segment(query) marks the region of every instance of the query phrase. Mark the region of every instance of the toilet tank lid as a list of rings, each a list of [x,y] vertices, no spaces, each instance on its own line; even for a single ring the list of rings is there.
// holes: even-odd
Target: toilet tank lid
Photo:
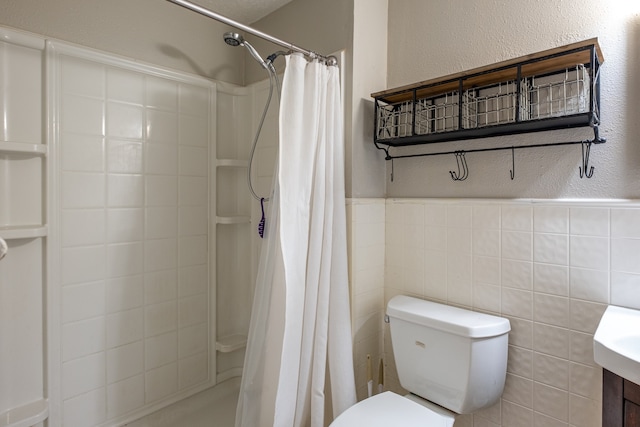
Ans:
[[[402,295],[392,297],[387,306],[387,314],[390,318],[394,318],[422,325],[446,332],[470,338],[485,338],[502,335],[510,331],[510,324],[508,319],[500,317],[472,311]]]

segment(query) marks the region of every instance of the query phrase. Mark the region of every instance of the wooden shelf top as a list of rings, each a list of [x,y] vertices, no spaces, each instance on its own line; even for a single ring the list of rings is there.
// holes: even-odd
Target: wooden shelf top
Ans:
[[[480,87],[500,82],[504,82],[516,79],[518,65],[521,65],[521,76],[526,77],[544,73],[551,73],[581,64],[590,64],[591,60],[589,48],[594,45],[599,64],[603,64],[604,58],[596,37],[586,40],[539,52],[477,68],[378,92],[370,94],[372,98],[376,98],[388,103],[394,103],[412,100],[414,89],[418,99],[424,98],[459,90],[459,80],[463,79],[463,90],[475,87]]]

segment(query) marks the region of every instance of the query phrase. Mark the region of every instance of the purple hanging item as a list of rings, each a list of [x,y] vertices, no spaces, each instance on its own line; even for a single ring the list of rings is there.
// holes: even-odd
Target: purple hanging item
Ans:
[[[260,201],[262,214],[261,219],[258,225],[258,233],[261,238],[264,238],[265,218],[264,208],[264,204],[265,198],[261,198]]]

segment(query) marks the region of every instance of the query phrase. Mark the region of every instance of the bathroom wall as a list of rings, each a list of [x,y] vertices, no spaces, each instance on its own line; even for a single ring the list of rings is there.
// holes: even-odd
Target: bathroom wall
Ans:
[[[214,79],[239,84],[243,84],[245,52],[240,49],[231,49],[223,41],[222,34],[230,30],[227,26],[163,0],[138,0],[134,1],[120,0],[103,1],[97,0],[59,0],[42,2],[37,0],[5,0],[0,3],[0,24],[120,55]]]
[[[455,157],[427,157],[394,161],[395,177],[393,183],[388,180],[391,164],[387,161],[387,195],[391,197],[485,197],[584,198],[640,198],[640,170],[636,167],[640,157],[640,125],[634,112],[640,110],[640,81],[636,78],[640,67],[640,5],[622,0],[587,0],[579,2],[560,2],[549,0],[522,2],[473,0],[463,2],[409,1],[389,1],[388,88],[454,73],[594,37],[598,38],[605,60],[601,70],[601,134],[609,142],[592,148],[590,162],[596,168],[592,179],[581,179],[577,171],[581,160],[580,145],[540,149],[518,150],[515,156],[516,178],[510,181],[511,153],[507,151],[487,153],[470,153],[467,157],[470,178],[463,182],[453,182],[447,172],[455,167]],[[445,151],[489,146],[497,144],[543,143],[581,140],[593,137],[593,133],[586,129],[537,133],[440,144],[427,147],[425,151]]]

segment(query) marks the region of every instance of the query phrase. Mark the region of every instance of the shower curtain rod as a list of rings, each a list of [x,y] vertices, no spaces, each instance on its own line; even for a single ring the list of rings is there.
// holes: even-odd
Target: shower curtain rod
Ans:
[[[319,59],[323,61],[328,65],[337,65],[337,59],[333,56],[324,56],[312,51],[305,49],[262,32],[205,8],[186,0],[166,0],[168,1],[213,19],[231,26],[253,35],[281,46],[293,51],[301,53],[313,59]]]

